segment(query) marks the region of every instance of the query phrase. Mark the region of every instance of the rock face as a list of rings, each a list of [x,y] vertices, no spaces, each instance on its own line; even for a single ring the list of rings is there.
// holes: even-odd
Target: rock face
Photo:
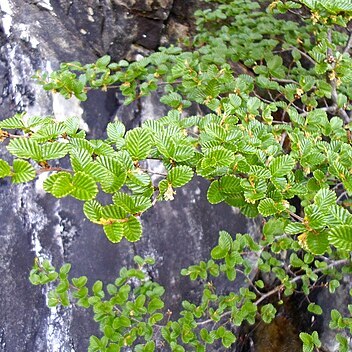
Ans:
[[[0,286],[0,352],[82,352],[87,350],[89,336],[98,332],[89,312],[77,308],[57,309],[46,308],[47,291],[31,285],[27,278],[35,257],[39,256],[50,259],[54,265],[71,262],[73,276],[87,275],[91,283],[98,279],[108,284],[114,280],[121,266],[132,264],[133,255],[153,255],[157,260],[152,276],[167,288],[166,306],[176,313],[180,306],[180,300],[192,294],[193,285],[179,274],[181,269],[209,256],[209,249],[216,243],[219,229],[225,229],[232,233],[245,232],[250,228],[256,229],[255,223],[248,221],[229,207],[222,205],[212,207],[205,199],[207,184],[197,178],[187,187],[179,191],[175,201],[158,205],[143,217],[144,235],[142,240],[134,245],[126,242],[116,245],[109,242],[99,227],[89,222],[83,215],[81,202],[71,199],[57,200],[41,191],[41,178],[33,183],[12,187],[7,180],[0,180],[0,215],[2,223],[0,230],[0,267],[2,280]],[[167,39],[173,28],[187,29],[187,19],[194,1],[189,2],[166,0],[106,1],[84,0],[79,2],[62,0],[48,1],[1,0],[0,6],[2,15],[0,38],[0,113],[1,119],[12,116],[15,112],[27,111],[29,115],[43,115],[54,114],[57,119],[73,115],[81,117],[83,128],[89,129],[88,135],[92,138],[102,137],[106,126],[117,115],[130,127],[136,126],[144,119],[164,116],[165,111],[152,97],[127,107],[123,106],[113,90],[107,93],[91,92],[88,101],[82,104],[46,93],[34,84],[30,77],[39,69],[57,69],[60,62],[78,60],[85,63],[92,62],[102,55],[108,52],[115,60],[156,49],[162,38]],[[0,158],[8,158],[5,147],[1,145]]]

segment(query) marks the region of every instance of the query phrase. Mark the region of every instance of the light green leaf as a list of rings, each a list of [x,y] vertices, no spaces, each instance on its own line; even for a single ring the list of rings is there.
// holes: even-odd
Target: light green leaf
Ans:
[[[69,173],[65,172],[60,172],[52,175],[47,178],[44,182],[43,186],[45,191],[52,194],[53,195],[57,198],[61,198],[71,193],[73,189],[72,181],[72,177]]]
[[[3,129],[22,129],[25,127],[23,121],[23,114],[17,114],[12,117],[8,118],[4,120],[0,121],[0,128]]]
[[[311,232],[307,233],[306,242],[309,251],[314,254],[316,255],[320,255],[324,254],[327,250],[329,246],[328,236],[326,231],[316,234]],[[352,243],[351,241],[351,245],[352,247]]]
[[[314,303],[310,303],[308,306],[308,311],[316,315],[321,315],[323,312],[322,308],[318,305]]]
[[[142,234],[142,227],[140,221],[135,217],[132,216],[128,218],[127,222],[124,223],[124,235],[128,241],[133,242],[135,242],[139,240]]]
[[[285,233],[292,235],[301,233],[305,231],[306,229],[306,228],[302,223],[298,222],[290,222],[285,228]]]
[[[126,148],[130,154],[133,160],[140,160],[144,159],[148,156],[151,151],[153,140],[150,132],[148,129],[139,127],[129,131],[126,134],[125,141],[126,139]]]
[[[346,209],[341,206],[334,204],[327,210],[329,210],[327,218],[327,222],[331,227],[335,225],[352,225],[352,214]]]
[[[91,173],[85,170],[87,166],[91,163],[92,163],[92,156],[86,149],[76,148],[72,148],[70,152],[70,159],[72,167],[75,172],[82,171],[86,171],[87,173]]]
[[[24,158],[26,159],[30,158],[36,161],[41,161],[45,160],[42,155],[41,147],[39,146],[38,142],[32,140],[28,138],[15,138],[17,139],[12,139],[7,147],[8,151],[12,154],[20,158]]]
[[[99,179],[104,192],[109,193],[113,193],[117,191],[122,187],[125,182],[126,178],[126,173],[121,163],[115,159],[111,157],[107,156],[101,156],[97,158],[96,162],[102,166],[105,170],[105,176]],[[102,170],[100,169],[99,175]],[[96,171],[92,171],[93,174]]]
[[[315,203],[322,211],[330,209],[332,206],[336,204],[336,200],[337,198],[335,192],[332,191],[326,188],[323,188],[318,191],[314,198]]]
[[[98,192],[98,188],[95,181],[94,180],[91,176],[83,172],[77,172],[73,177],[72,182],[73,188],[71,192],[71,195],[76,198],[80,200],[90,200],[94,198]]]
[[[107,133],[110,140],[116,143],[117,141],[120,147],[121,145],[121,138],[124,136],[125,132],[125,127],[123,123],[119,121],[114,121],[116,122],[112,122],[108,123],[107,128]]]
[[[221,177],[219,181],[219,188],[221,191],[221,193],[227,196],[232,196],[230,195],[236,194],[242,191],[243,189],[241,185],[241,179],[233,175],[226,175],[222,177]]]
[[[127,215],[126,211],[122,208],[116,205],[107,205],[102,208],[102,217],[107,220],[125,219]]]
[[[113,200],[115,204],[121,207],[126,211],[131,214],[134,214],[142,212],[146,210],[150,207],[152,206],[150,198],[149,198],[142,196],[132,196],[122,192],[118,192],[113,196]]]
[[[0,159],[0,178],[3,178],[11,175],[11,169],[9,164],[4,160]]]
[[[288,174],[292,169],[295,165],[295,161],[291,156],[287,155],[283,155],[273,159],[270,163],[269,165],[269,169],[273,178],[282,177]]]
[[[34,179],[36,175],[36,172],[32,165],[28,162],[24,160],[16,159],[13,163],[13,179],[12,177],[13,183],[19,183],[26,182],[30,181]]]
[[[187,166],[183,165],[181,166],[177,166],[173,168],[168,172],[167,179],[169,183],[171,183],[174,188],[180,187],[184,185],[189,182],[192,179],[193,175],[193,169]]]
[[[83,209],[85,215],[89,220],[93,222],[98,223],[102,216],[102,207],[100,203],[95,200],[91,200],[87,202],[85,202]]]
[[[230,251],[233,241],[232,237],[231,236],[228,232],[224,231],[220,231],[219,235],[219,239],[218,244],[220,248],[228,252],[229,251]]]
[[[40,145],[42,155],[42,159],[40,160],[47,160],[63,158],[68,152],[68,148],[67,144],[57,142],[53,142],[51,143],[47,143]]]
[[[336,248],[348,251],[352,251],[352,225],[340,225],[331,229],[328,236],[328,241],[329,239],[330,244],[334,245]]]
[[[265,198],[265,199],[260,200],[258,207],[258,211],[264,216],[268,216],[273,215],[284,210],[285,209],[281,203],[276,203],[273,199],[269,198]]]
[[[103,226],[104,230],[104,231],[107,237],[111,242],[116,243],[120,242],[122,240],[124,232],[124,227],[123,223],[118,222],[116,223],[115,223]]]
[[[275,317],[277,311],[275,307],[271,304],[267,304],[261,307],[261,317],[265,323],[269,324]]]
[[[212,204],[217,204],[223,201],[226,197],[226,196],[221,193],[219,186],[219,182],[220,181],[217,180],[213,181],[208,189],[207,194],[207,200]]]

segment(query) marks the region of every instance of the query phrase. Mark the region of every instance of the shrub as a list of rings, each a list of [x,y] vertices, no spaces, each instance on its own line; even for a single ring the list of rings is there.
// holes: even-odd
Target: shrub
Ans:
[[[142,236],[141,215],[158,202],[174,200],[176,189],[188,183],[195,174],[210,181],[206,199],[213,204],[223,202],[238,208],[247,217],[263,217],[262,238],[257,241],[247,234],[232,235],[220,230],[218,245],[211,250],[211,259],[182,270],[180,274],[205,281],[198,304],[183,300],[180,319],[172,320],[169,313],[164,311],[163,287],[149,279],[146,268],[154,263],[151,258],[135,257],[136,268],[122,268],[116,281],[104,287],[98,280],[89,291],[86,277],[69,278],[70,264],[63,265],[58,271],[47,261],[37,260],[29,277],[33,285],[56,284],[49,294],[49,306],[74,304],[87,308],[92,307],[95,320],[99,325],[103,337],[91,336],[89,351],[120,351],[125,346],[134,346],[135,352],[169,348],[173,351],[206,351],[208,345],[221,343],[226,350],[236,342],[236,327],[255,324],[260,319],[265,325],[275,321],[282,300],[300,291],[310,300],[313,288],[325,277],[325,285],[333,294],[345,274],[351,274],[352,226],[351,204],[352,184],[351,110],[352,88],[351,30],[352,4],[347,0],[326,0],[274,1],[269,4],[247,0],[217,0],[210,9],[196,11],[195,16],[197,32],[183,43],[183,48],[170,46],[132,63],[122,60],[116,63],[107,55],[91,64],[64,63],[53,74],[37,73],[36,80],[47,90],[84,101],[89,90],[118,86],[128,103],[157,91],[161,94],[160,101],[170,107],[168,114],[160,119],[145,121],[142,126],[126,132],[120,120],[108,124],[106,140],[88,140],[75,117],[60,123],[49,117],[16,115],[0,122],[0,138],[7,143],[7,149],[15,158],[12,164],[0,159],[0,177],[11,177],[14,183],[29,182],[42,172],[50,173],[44,183],[44,190],[58,198],[70,196],[83,201],[84,213],[89,220],[101,226],[110,241],[117,243],[124,239],[133,242]],[[338,331],[336,338],[342,352],[349,350],[346,334],[352,330],[352,319],[338,309],[331,310],[330,327]],[[311,351],[321,346],[317,331],[300,333],[304,351]],[[238,292],[231,292],[231,283],[239,272],[246,281]],[[217,276],[229,281],[228,290],[220,293],[212,282]],[[147,164],[150,159],[157,160],[164,171],[154,176]],[[101,191],[112,195],[112,204],[101,204],[95,198]],[[69,158],[70,169],[53,166],[52,160]],[[308,311],[316,315],[322,314],[321,306],[309,300]],[[266,272],[271,274],[271,286],[266,281]],[[13,134],[12,130],[21,130],[23,134]],[[197,115],[190,114],[196,105]]]

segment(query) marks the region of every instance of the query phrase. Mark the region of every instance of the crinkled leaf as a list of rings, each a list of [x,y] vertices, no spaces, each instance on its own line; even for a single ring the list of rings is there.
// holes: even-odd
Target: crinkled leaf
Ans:
[[[98,223],[102,216],[102,205],[98,202],[95,200],[89,200],[91,201],[85,202],[83,209],[85,215],[89,220],[93,222]]]
[[[142,234],[142,227],[140,222],[136,217],[130,216],[132,217],[129,217],[127,222],[124,223],[124,235],[128,241],[133,242],[138,241],[140,238]]]
[[[169,183],[171,183],[174,188],[180,187],[184,185],[190,181],[192,179],[193,175],[193,171],[190,167],[183,165],[179,166],[177,166],[173,168],[168,172],[167,179]]]
[[[14,116],[1,121],[0,122],[0,128],[5,129],[21,129],[25,127],[23,121],[23,114],[16,114]]]
[[[291,156],[287,155],[282,155],[272,160],[269,165],[269,169],[273,178],[282,177],[288,174],[292,169],[295,165],[295,161]]]
[[[72,196],[80,200],[90,200],[94,198],[98,192],[98,188],[95,181],[94,180],[90,175],[83,172],[77,172],[73,177],[72,181],[73,187],[73,189],[71,193]]]
[[[326,188],[323,188],[318,191],[314,198],[315,203],[322,211],[326,210],[330,208],[334,205],[336,204],[336,200],[337,198],[335,192],[332,191]]]
[[[139,127],[129,131],[126,134],[125,141],[126,139],[126,148],[130,154],[133,160],[141,160],[146,158],[149,154],[151,150],[153,140],[150,132],[148,129]]]
[[[314,254],[317,255],[323,255],[328,248],[329,244],[327,233],[328,232],[322,232],[317,234],[310,232],[307,234],[306,243],[309,251]]]
[[[19,183],[26,182],[30,181],[34,179],[36,175],[36,172],[32,165],[28,162],[24,160],[16,159],[13,163],[13,170],[12,179],[14,183]]]
[[[67,144],[57,142],[53,142],[51,143],[47,143],[40,145],[40,146],[42,153],[42,159],[40,160],[47,160],[63,158],[68,152],[68,148]]]
[[[3,178],[11,175],[11,168],[9,164],[4,160],[0,159],[0,178]]]
[[[329,239],[330,244],[334,245],[336,248],[348,251],[352,251],[352,225],[340,225],[331,229],[328,236],[328,241]]]
[[[45,191],[50,193],[56,197],[59,198],[66,196],[72,192],[73,188],[72,181],[72,177],[69,173],[65,172],[60,172],[52,175],[47,178],[44,182],[43,186]]]
[[[226,197],[226,196],[221,193],[219,186],[219,182],[220,181],[217,180],[213,181],[208,189],[207,194],[207,200],[212,204],[217,204],[223,201]]]
[[[123,167],[120,162],[113,158],[108,156],[102,156],[97,158],[97,162],[105,169],[105,176],[100,179],[99,180],[104,191],[108,193],[113,193],[117,191],[122,187],[125,182],[126,178],[126,173]],[[100,167],[100,173],[102,170]]]
[[[118,223],[115,223],[103,226],[104,230],[104,231],[107,237],[111,242],[116,243],[120,242],[122,240],[124,233],[124,227],[123,223],[122,223],[116,222]]]
[[[36,161],[41,161],[45,160],[42,155],[42,153],[41,146],[35,141],[28,138],[15,138],[17,139],[12,139],[7,147],[8,151],[12,154],[18,157],[23,158],[30,158]]]

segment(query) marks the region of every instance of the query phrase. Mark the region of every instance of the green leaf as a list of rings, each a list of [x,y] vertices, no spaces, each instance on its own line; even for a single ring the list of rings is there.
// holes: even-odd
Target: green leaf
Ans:
[[[352,225],[352,216],[350,212],[346,209],[341,206],[335,204],[328,208],[329,212],[327,216],[327,223],[328,223],[330,227],[337,225]]]
[[[267,216],[275,214],[277,211],[274,200],[273,200],[269,198],[265,198],[267,199],[262,199],[259,203],[258,207],[258,211],[264,216]]]
[[[150,154],[153,142],[151,134],[148,129],[139,127],[129,131],[126,134],[125,141],[126,139],[126,148],[130,154],[133,160],[138,161],[146,158]]]
[[[228,232],[224,231],[220,231],[219,235],[219,239],[218,244],[220,248],[228,252],[229,251],[230,251],[233,241],[231,236]]]
[[[3,129],[22,129],[25,127],[23,121],[23,114],[17,114],[12,117],[8,118],[4,120],[0,121],[0,128]]]
[[[292,235],[301,233],[305,231],[306,229],[306,228],[302,223],[296,222],[290,222],[285,228],[285,233],[290,234]]]
[[[276,219],[272,218],[265,223],[263,227],[263,233],[265,237],[268,237],[281,235],[284,233],[285,227],[285,221],[282,219]]]
[[[327,251],[329,244],[327,233],[325,231],[318,234],[317,234],[310,232],[307,235],[306,241],[308,249],[310,252],[316,255],[321,255],[325,253]],[[351,242],[351,246],[352,248],[352,244]]]
[[[73,189],[72,181],[72,177],[69,173],[65,172],[60,172],[52,175],[45,180],[43,184],[43,187],[46,192],[50,193],[56,197],[57,198],[61,198],[71,193]]]
[[[269,169],[271,173],[272,177],[282,177],[288,174],[296,164],[295,160],[290,156],[288,155],[284,155],[273,159],[270,163],[269,165]]]
[[[126,219],[127,214],[125,210],[122,208],[116,205],[107,205],[102,208],[102,217],[107,220]]]
[[[28,138],[19,138],[15,139],[12,139],[7,147],[8,151],[12,154],[18,157],[27,159],[30,158],[36,161],[43,161],[42,153],[41,148],[37,142]]]
[[[352,225],[340,225],[331,229],[328,235],[328,239],[330,243],[331,244],[335,246],[336,248],[348,251],[352,251]]]
[[[71,195],[76,198],[80,200],[90,200],[94,198],[98,192],[98,188],[95,181],[94,180],[91,176],[85,173],[81,172],[77,172],[73,177],[72,182],[73,188],[71,192]]]
[[[95,200],[92,200],[85,203],[83,209],[85,215],[89,220],[93,222],[98,223],[102,216],[102,207],[100,203]]]
[[[266,304],[261,307],[261,317],[265,323],[269,324],[275,317],[277,311],[275,307],[271,304]]]
[[[102,228],[104,228],[104,231],[107,237],[111,242],[116,243],[120,242],[122,240],[124,233],[124,227],[123,223],[119,222],[108,225],[106,225]]]
[[[84,287],[86,284],[88,280],[86,276],[82,276],[78,278],[72,278],[72,283],[75,287],[80,288]]]
[[[132,196],[122,192],[118,192],[113,196],[113,200],[115,204],[121,207],[126,211],[129,213],[134,214],[142,212],[146,210],[152,206],[152,204],[150,198],[142,196]]]
[[[241,180],[240,178],[233,175],[226,175],[222,177],[221,177],[219,181],[219,188],[222,194],[223,194],[230,197],[231,195],[236,194],[242,191],[243,189],[241,185]]]
[[[322,211],[330,209],[332,206],[336,204],[336,200],[337,198],[335,192],[332,191],[326,188],[323,188],[318,191],[314,198],[314,200],[316,204]]]
[[[147,309],[149,314],[151,314],[158,310],[162,309],[164,307],[164,303],[160,298],[156,298],[156,297],[152,299],[151,300],[148,305]]]
[[[9,164],[4,160],[0,159],[0,178],[3,178],[11,175],[11,168]]]
[[[211,252],[211,257],[216,260],[222,259],[225,258],[228,253],[228,251],[227,250],[220,247],[221,246],[217,246],[213,248]]]
[[[126,180],[126,173],[124,168],[122,164],[117,160],[109,156],[101,156],[96,159],[97,165],[97,169],[92,168],[91,171],[94,177],[95,173],[99,177],[102,171],[106,175],[98,179],[102,187],[104,192],[109,193],[113,193],[117,191],[122,187]]]
[[[106,66],[110,63],[111,59],[112,58],[108,55],[105,55],[103,56],[96,61],[96,65],[99,69],[103,69],[107,67]]]
[[[310,303],[308,306],[308,311],[316,315],[321,315],[323,312],[322,308],[318,305],[314,303]]]
[[[108,123],[107,128],[107,133],[110,140],[116,142],[116,141],[120,141],[121,137],[125,134],[125,127],[123,123],[119,121],[114,121],[116,122],[112,122]]]
[[[217,204],[223,201],[226,197],[226,196],[222,194],[220,190],[219,182],[220,181],[217,180],[213,181],[208,189],[207,194],[207,200],[212,204]]]
[[[191,180],[193,176],[193,172],[192,168],[184,165],[180,166],[177,166],[173,168],[168,172],[167,179],[169,183],[171,183],[173,188],[181,187],[187,183]]]
[[[236,336],[231,332],[230,331],[226,331],[222,337],[221,341],[224,347],[226,348],[230,348],[232,344],[236,341]]]
[[[124,226],[124,235],[128,241],[133,242],[135,242],[139,240],[142,234],[142,227],[140,221],[135,217],[132,216],[128,218],[128,221],[123,224]]]
[[[40,146],[42,155],[42,160],[47,160],[63,158],[68,152],[68,149],[67,144],[56,142],[50,142],[52,143],[47,143],[43,144]]]
[[[13,178],[12,178],[14,183],[18,183],[27,182],[34,179],[36,176],[36,172],[32,165],[28,162],[24,160],[16,159],[13,163],[13,175],[12,173]]]

